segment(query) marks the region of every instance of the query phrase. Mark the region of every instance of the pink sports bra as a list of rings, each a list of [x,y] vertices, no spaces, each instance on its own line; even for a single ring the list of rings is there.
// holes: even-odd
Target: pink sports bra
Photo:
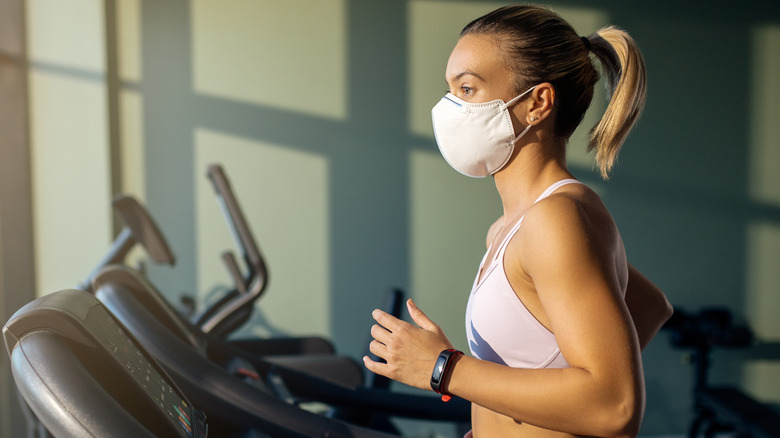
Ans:
[[[569,365],[561,353],[554,335],[536,319],[517,296],[509,283],[504,269],[503,260],[507,244],[519,229],[523,218],[521,217],[513,227],[501,243],[495,257],[484,271],[483,279],[479,281],[479,272],[482,272],[490,247],[484,256],[469,297],[466,313],[466,331],[472,355],[480,359],[519,368],[565,368]],[[574,179],[565,179],[556,182],[546,189],[534,203],[546,198],[559,188],[570,183],[581,183]]]

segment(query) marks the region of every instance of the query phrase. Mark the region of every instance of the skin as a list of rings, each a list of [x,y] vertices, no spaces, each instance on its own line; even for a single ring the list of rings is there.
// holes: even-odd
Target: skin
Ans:
[[[507,246],[504,262],[507,277],[518,298],[541,323],[553,333],[570,367],[562,369],[518,369],[466,356],[457,356],[443,389],[472,403],[473,436],[478,438],[504,436],[549,437],[580,435],[611,437],[636,436],[644,411],[645,396],[641,352],[672,311],[662,292],[627,262],[622,240],[610,214],[594,192],[582,184],[565,185],[547,198],[534,204],[539,195],[555,181],[573,177],[565,167],[565,140],[554,136],[555,90],[549,83],[543,83],[509,109],[516,135],[529,124],[535,125],[520,139],[508,164],[493,176],[505,213],[490,227],[486,244],[496,249],[516,221],[523,216],[523,224]],[[441,351],[453,347],[441,329],[409,299],[408,310],[415,324],[404,322],[376,309],[370,351],[388,362],[384,364],[364,358],[365,366],[371,371],[418,388],[430,390],[429,381],[434,362]],[[449,58],[445,77],[452,93],[464,100],[477,103],[500,99],[507,101],[519,94],[511,85],[512,74],[501,62],[500,49],[489,35],[467,35],[461,38]]]

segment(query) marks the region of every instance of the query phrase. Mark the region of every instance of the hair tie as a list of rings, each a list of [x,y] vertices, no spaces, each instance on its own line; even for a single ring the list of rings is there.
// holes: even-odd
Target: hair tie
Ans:
[[[586,50],[589,51],[591,50],[591,43],[588,37],[582,36],[580,38],[584,45]]]

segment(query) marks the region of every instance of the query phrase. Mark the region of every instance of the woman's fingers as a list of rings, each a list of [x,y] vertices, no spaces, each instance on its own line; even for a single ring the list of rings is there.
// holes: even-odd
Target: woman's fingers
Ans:
[[[385,360],[389,359],[388,358],[388,349],[386,345],[374,339],[369,345],[369,351],[375,355]]]
[[[379,309],[376,309],[372,312],[372,316],[375,320],[378,323],[389,331],[394,332],[402,325],[407,323]]]
[[[374,361],[367,355],[363,357],[364,366],[370,371],[376,374],[387,376],[387,363],[378,362]]]
[[[382,326],[378,324],[374,324],[370,331],[372,337],[376,340],[384,344],[388,343],[391,333],[391,332],[386,329]]]
[[[431,331],[438,331],[439,327],[429,319],[425,313],[420,309],[415,304],[411,298],[407,302],[407,307],[411,317],[418,326],[424,329]]]
[[[375,373],[421,389],[428,389],[431,370],[439,352],[451,345],[438,326],[429,319],[410,299],[406,304],[415,324],[401,320],[379,309],[373,311],[372,316],[376,322],[371,328],[370,332],[373,339],[369,345],[369,351],[382,360],[373,360],[367,356],[363,358],[364,364],[368,370]]]

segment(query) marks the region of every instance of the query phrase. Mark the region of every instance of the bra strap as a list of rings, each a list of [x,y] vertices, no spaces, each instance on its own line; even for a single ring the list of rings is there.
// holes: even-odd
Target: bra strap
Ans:
[[[534,201],[533,205],[548,197],[561,187],[572,183],[581,184],[581,182],[575,179],[569,178],[567,179],[563,179],[556,182],[551,185]],[[519,218],[510,231],[501,243],[496,254],[496,260],[504,250],[508,243],[519,229],[524,217],[524,215]]]

